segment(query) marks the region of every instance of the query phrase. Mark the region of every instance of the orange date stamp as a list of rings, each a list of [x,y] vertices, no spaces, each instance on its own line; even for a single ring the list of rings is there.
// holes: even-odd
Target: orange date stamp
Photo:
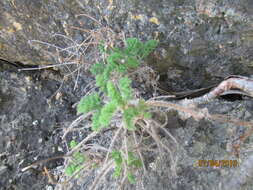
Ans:
[[[197,165],[199,167],[215,167],[226,168],[224,167],[229,168],[235,168],[239,166],[239,164],[238,160],[198,160]]]

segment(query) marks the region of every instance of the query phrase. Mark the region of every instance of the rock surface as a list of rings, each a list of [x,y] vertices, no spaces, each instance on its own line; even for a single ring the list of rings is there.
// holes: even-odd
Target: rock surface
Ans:
[[[56,74],[50,71],[38,72],[18,73],[12,70],[0,71],[0,109],[0,161],[0,172],[1,176],[0,185],[0,190],[13,189],[45,189],[45,184],[47,184],[47,178],[42,174],[43,168],[37,167],[33,170],[22,172],[21,169],[39,160],[42,160],[47,158],[64,154],[66,148],[61,138],[63,130],[76,116],[75,108],[72,108],[73,104],[79,100],[82,95],[82,90],[90,79],[80,80],[81,87],[77,90],[73,92],[73,83],[68,82],[61,87],[61,91],[57,91],[61,85],[62,81],[57,80]],[[49,161],[45,166],[50,169],[63,165],[63,159]]]

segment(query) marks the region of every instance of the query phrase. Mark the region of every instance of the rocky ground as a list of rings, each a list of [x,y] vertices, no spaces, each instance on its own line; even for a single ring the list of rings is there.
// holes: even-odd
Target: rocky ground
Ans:
[[[66,148],[61,139],[62,130],[69,125],[72,120],[76,118],[76,111],[72,106],[79,100],[82,95],[82,91],[90,79],[80,80],[80,88],[73,92],[73,84],[68,81],[61,87],[62,82],[59,77],[59,74],[50,71],[19,73],[12,68],[8,69],[1,70],[1,88],[0,92],[1,96],[1,128],[0,132],[1,146],[1,189],[45,189],[46,179],[42,172],[42,168],[40,168],[23,173],[21,169],[37,161],[54,156],[63,155]],[[47,167],[54,168],[63,164],[63,159],[59,159],[47,163]],[[59,93],[57,90],[60,88]]]
[[[11,61],[18,61],[31,64],[56,64],[58,60],[55,56],[57,52],[55,48],[46,46],[36,46],[28,40],[39,40],[55,44],[63,48],[68,47],[73,44],[67,39],[52,37],[56,33],[62,34],[72,39],[77,44],[84,40],[85,32],[68,28],[70,25],[88,29],[99,28],[92,20],[86,17],[76,17],[77,14],[85,13],[100,21],[102,25],[110,27],[115,33],[124,32],[127,37],[137,37],[143,40],[152,39],[159,39],[159,46],[146,61],[148,65],[154,68],[160,75],[161,88],[169,92],[176,92],[206,87],[219,82],[227,76],[234,74],[249,76],[253,74],[252,54],[253,46],[253,3],[249,0],[212,0],[208,1],[200,0],[133,0],[129,1],[119,0],[109,1],[105,0],[97,1],[78,0],[74,1],[63,0],[58,2],[42,0],[38,2],[37,0],[9,1],[5,0],[0,2],[0,58]],[[84,87],[93,80],[87,73],[82,73],[75,85],[76,78],[70,78],[63,83],[63,76],[67,73],[59,70],[18,71],[13,67],[0,63],[0,189],[6,190],[41,189],[55,189],[54,185],[49,184],[40,167],[35,170],[21,172],[22,168],[38,160],[58,155],[63,155],[66,151],[66,145],[60,140],[64,130],[76,117],[76,111],[73,105],[84,95]],[[252,170],[249,164],[252,156],[252,147],[253,137],[248,138],[242,146],[239,160],[232,152],[230,146],[244,131],[246,127],[206,120],[196,121],[191,118],[184,120],[174,111],[168,113],[169,119],[167,128],[179,142],[179,147],[172,148],[175,155],[178,159],[177,170],[177,176],[172,175],[170,168],[170,161],[166,155],[157,158],[149,163],[149,171],[136,186],[128,187],[132,189],[188,189],[200,190],[205,189],[252,189]],[[222,114],[248,121],[252,120],[253,103],[251,98],[234,96],[215,100],[202,106],[208,108],[209,112]],[[219,168],[199,167],[195,164],[200,160],[236,160],[240,161],[240,167],[234,168]],[[47,168],[53,171],[59,170],[63,164],[63,158],[46,163]],[[101,185],[101,189],[115,189],[115,184],[109,179]],[[89,183],[82,182],[72,189],[86,189]],[[84,131],[80,133],[73,134],[77,139],[87,135],[90,131]],[[56,56],[65,56],[64,53]],[[47,54],[51,51],[52,55]]]

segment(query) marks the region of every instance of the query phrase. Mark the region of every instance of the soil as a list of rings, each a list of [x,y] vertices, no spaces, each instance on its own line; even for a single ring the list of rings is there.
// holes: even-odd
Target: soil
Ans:
[[[76,112],[73,106],[83,95],[82,91],[89,80],[87,77],[79,81],[77,90],[73,91],[74,83],[67,80],[63,86],[60,79],[60,75],[49,70],[32,72],[18,72],[10,68],[7,71],[5,67],[4,71],[0,71],[1,79],[0,101],[1,111],[0,109],[1,123],[0,136],[1,144],[0,148],[1,152],[1,172],[0,189],[44,189],[48,179],[43,174],[42,166],[22,173],[21,169],[37,161],[56,156],[62,155],[66,152],[66,148],[61,138],[62,133],[64,128],[68,126],[76,117]],[[46,167],[49,169],[55,168],[63,164],[63,159],[58,159],[46,163]]]

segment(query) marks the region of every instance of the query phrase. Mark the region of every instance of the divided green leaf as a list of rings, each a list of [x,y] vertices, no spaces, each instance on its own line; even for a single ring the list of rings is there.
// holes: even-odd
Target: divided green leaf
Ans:
[[[145,43],[143,48],[141,52],[142,56],[141,54],[141,58],[143,58],[147,56],[157,47],[158,43],[158,41],[154,40],[150,40]]]
[[[136,128],[133,121],[136,116],[138,116],[138,114],[137,110],[133,107],[128,107],[130,108],[125,109],[123,113],[123,118],[126,125],[127,129],[132,131],[135,130],[136,130]]]
[[[99,110],[95,112],[92,117],[92,130],[95,131],[99,131],[102,127],[99,121],[100,113],[101,115],[101,110]]]
[[[126,48],[124,49],[124,53],[128,55],[137,56],[138,56],[139,52],[143,47],[143,43],[138,40],[140,39],[134,38],[130,38],[126,39]]]
[[[118,105],[122,105],[123,103],[121,95],[119,91],[115,86],[112,81],[108,81],[107,84],[107,92],[109,97],[111,98],[112,102],[114,102]]]
[[[84,163],[86,159],[84,155],[83,154],[79,152],[75,152],[73,155],[73,162],[78,165],[83,164]]]
[[[135,177],[132,173],[128,172],[127,177],[128,177],[128,181],[132,184],[135,184],[136,182],[136,178]]]
[[[105,53],[106,51],[105,44],[103,40],[101,40],[98,46],[99,49],[101,53]]]
[[[117,166],[118,165],[121,165],[123,161],[121,154],[119,151],[113,151],[111,154],[111,156],[115,162]]]
[[[115,112],[117,108],[117,104],[113,101],[110,102],[104,105],[102,109],[101,108],[101,112],[99,118],[99,124],[105,127],[109,125],[114,113]]]
[[[74,140],[71,140],[70,145],[71,150],[72,149],[77,146],[78,143]]]
[[[121,94],[122,97],[124,101],[127,101],[133,98],[133,89],[131,87],[131,82],[132,82],[128,77],[125,77],[121,78],[119,82],[119,86]]]
[[[66,167],[65,172],[65,174],[69,176],[72,176],[75,171],[76,167],[76,165],[74,164],[70,164]]]
[[[105,68],[105,65],[101,63],[97,63],[92,65],[90,70],[93,75],[95,75],[102,74]]]
[[[99,93],[92,93],[94,94],[83,97],[77,107],[77,111],[78,115],[80,113],[87,113],[87,112],[95,110],[101,107],[101,100],[98,94]]]
[[[120,152],[118,151],[114,151],[111,153],[111,157],[112,157],[114,161],[116,166],[114,172],[113,176],[115,177],[119,177],[121,174],[122,169],[122,165],[123,159]]]
[[[134,155],[134,153],[129,151],[128,154],[128,158],[127,163],[129,166],[133,166],[137,168],[140,168],[142,165],[142,163],[140,159]]]

